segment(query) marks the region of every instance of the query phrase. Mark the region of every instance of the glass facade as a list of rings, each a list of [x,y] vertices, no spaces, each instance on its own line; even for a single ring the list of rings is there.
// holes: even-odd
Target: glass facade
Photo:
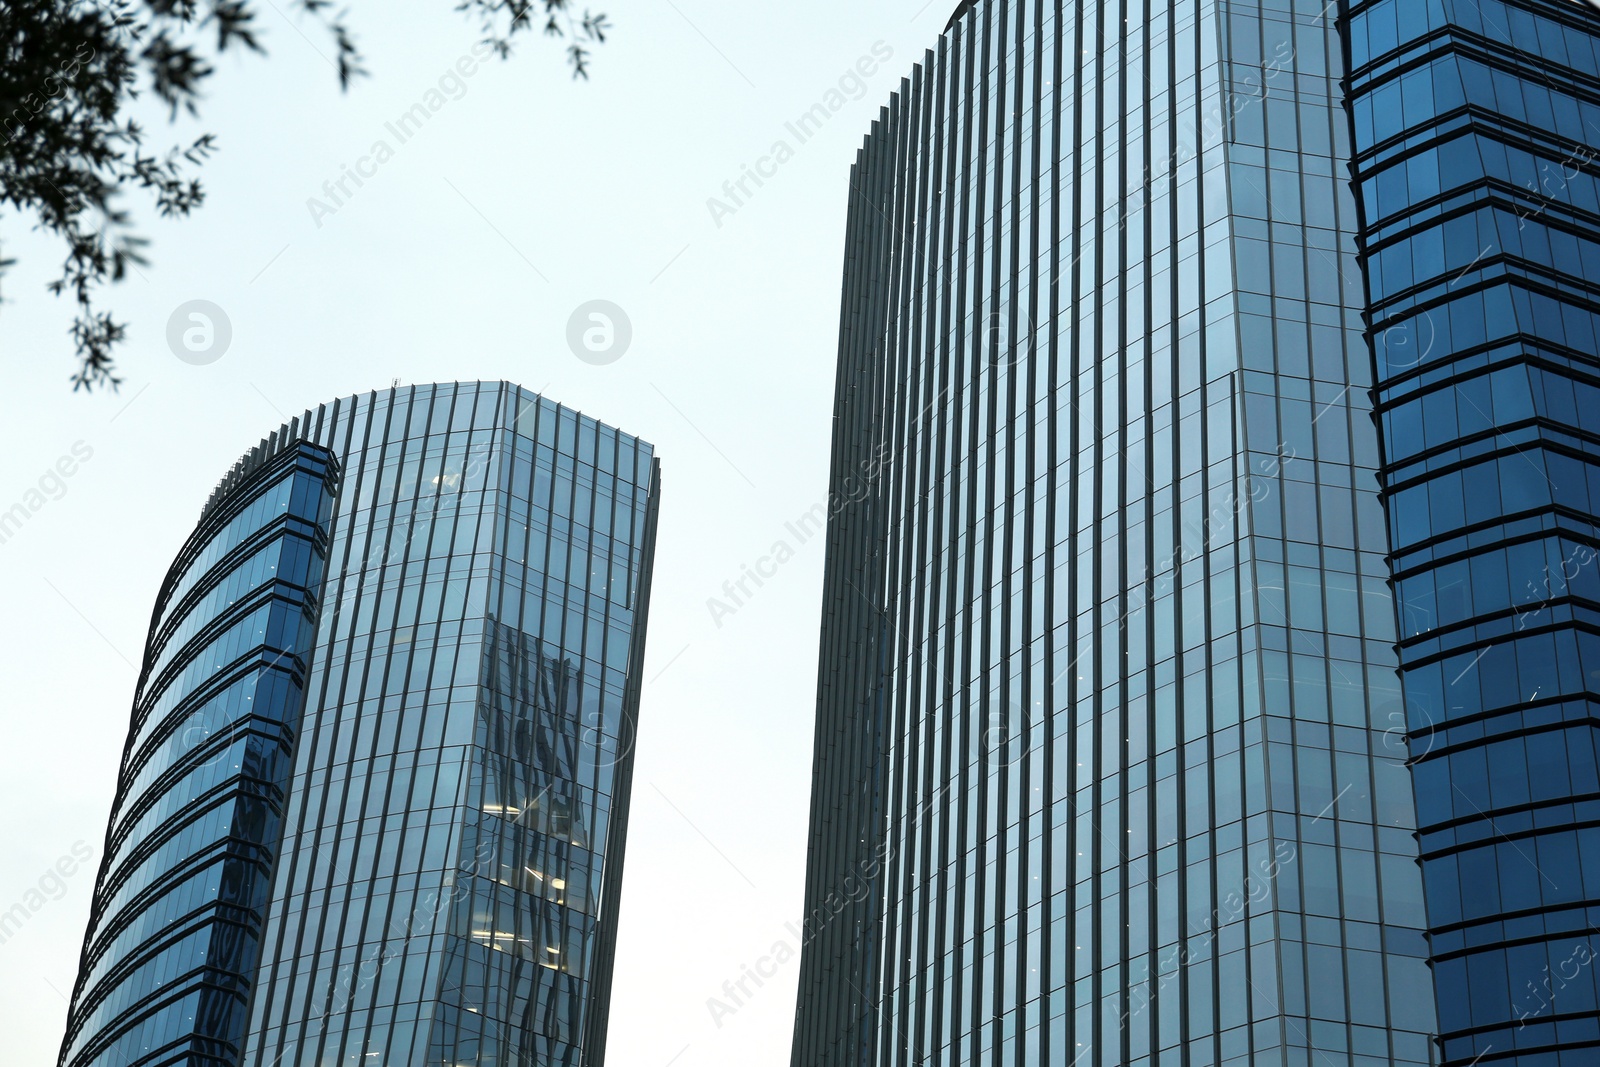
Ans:
[[[792,1063],[797,1067],[961,1064],[1104,1067],[1396,1067],[1433,1061],[1423,902],[1372,409],[1338,25],[1322,4],[1274,0],[984,0],[966,4],[875,121],[852,174],[832,469],[835,494],[825,582],[806,925]]]
[[[259,1067],[401,1064],[486,1067],[603,1065],[660,470],[650,445],[507,383],[472,383],[401,388],[337,401],[297,418],[249,454],[222,484],[169,577],[153,624],[62,1065],[195,1063]]]
[[[1575,1067],[1600,1062],[1600,1009],[1593,966],[1600,943],[1600,769],[1595,752],[1600,709],[1600,548],[1600,405],[1600,332],[1600,139],[1600,10],[1567,0],[1383,0],[1346,5],[1351,114],[1386,493],[1434,975],[1444,1063]]]
[[[276,438],[245,458],[228,493],[213,500],[167,576],[158,602],[137,694],[62,1060],[63,1064],[114,1067],[135,1063],[237,1064],[282,826],[328,541],[327,528],[339,469],[332,453],[309,442]]]

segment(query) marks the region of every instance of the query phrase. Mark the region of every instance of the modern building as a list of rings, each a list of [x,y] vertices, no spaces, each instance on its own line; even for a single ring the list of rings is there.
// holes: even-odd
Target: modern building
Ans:
[[[1397,654],[1360,263],[1337,8],[1285,0],[985,0],[966,3],[875,121],[852,171],[832,472],[835,506],[825,578],[807,920],[792,1062],[795,1066],[1396,1067],[1434,1063],[1435,1016]]]
[[[1444,1063],[1560,1067],[1600,1064],[1600,1012],[1594,964],[1600,954],[1600,547],[1600,146],[1600,8],[1571,0],[1384,0],[1351,4],[1347,12],[1354,163],[1361,218],[1394,576],[1400,609],[1400,659],[1410,723],[1433,968]]]
[[[155,607],[61,1060],[62,1067],[314,1067],[603,1065],[660,470],[650,445],[508,383],[466,383],[401,388],[340,400],[291,421],[248,453],[218,486],[166,578]]]

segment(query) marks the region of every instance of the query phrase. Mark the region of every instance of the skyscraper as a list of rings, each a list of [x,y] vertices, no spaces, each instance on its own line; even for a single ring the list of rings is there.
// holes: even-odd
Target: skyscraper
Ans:
[[[216,490],[167,576],[155,608],[60,1063],[65,1067],[214,1064],[218,1067],[603,1064],[660,471],[650,445],[507,383],[405,387],[336,401],[291,421],[242,458]]]
[[[1600,9],[1567,0],[1403,0],[1352,4],[1348,11],[1351,115],[1383,445],[1404,688],[1410,720],[1432,955],[1445,1064],[1570,1066],[1600,1063],[1600,1012],[1594,965],[1600,954],[1600,776],[1596,748],[1600,711],[1600,254]]]
[[[792,1061],[795,1067],[989,1064],[1118,1067],[1394,1067],[1432,1062],[1424,915],[1373,420],[1338,26],[1329,7],[1285,0],[968,1],[876,120],[852,171],[833,458],[834,507],[825,580],[807,924]]]

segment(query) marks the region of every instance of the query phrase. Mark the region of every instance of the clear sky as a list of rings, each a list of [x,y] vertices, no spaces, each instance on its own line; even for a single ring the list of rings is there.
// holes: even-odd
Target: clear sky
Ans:
[[[268,58],[225,58],[199,126],[148,116],[155,134],[218,133],[222,152],[203,171],[209,200],[190,221],[162,224],[136,199],[154,263],[108,293],[110,306],[131,324],[120,394],[71,394],[70,304],[43,292],[63,253],[14,215],[0,218],[1,251],[20,260],[0,289],[0,509],[43,503],[0,548],[0,600],[8,619],[0,649],[0,913],[20,902],[44,902],[0,948],[0,1027],[8,1065],[53,1064],[59,1046],[149,615],[161,579],[217,480],[245,450],[292,414],[339,396],[405,381],[511,379],[655,443],[664,466],[664,491],[612,1017],[608,1067],[743,1067],[787,1063],[798,965],[789,961],[734,1015],[714,1020],[706,1001],[785,941],[801,918],[823,543],[799,541],[785,526],[825,501],[848,170],[871,118],[941,30],[955,0],[752,4],[718,0],[606,0],[615,35],[596,54],[590,83],[571,83],[556,45],[530,39],[516,56],[439,85],[477,39],[449,0],[354,0],[350,14],[373,75],[342,96],[315,24],[296,24],[261,2]],[[615,302],[632,320],[633,341],[620,360],[603,366],[577,359],[565,340],[574,309],[595,298]],[[228,350],[208,366],[182,361],[167,346],[168,319],[190,300],[212,301],[232,325]],[[736,612],[714,615],[707,602],[781,541],[794,553]],[[403,144],[385,127],[441,87],[445,103]],[[349,166],[370,174],[336,205],[322,189]],[[787,127],[820,103],[829,117],[804,143]],[[733,202],[722,188],[748,167],[770,174]],[[51,873],[75,848],[93,858],[66,879]],[[381,139],[393,152],[365,162]]]

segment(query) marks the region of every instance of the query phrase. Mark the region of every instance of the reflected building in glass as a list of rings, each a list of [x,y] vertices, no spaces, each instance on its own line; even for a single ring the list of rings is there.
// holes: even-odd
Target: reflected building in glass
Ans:
[[[985,0],[966,3],[875,121],[852,171],[833,453],[834,506],[825,581],[806,924],[792,1062],[796,1066],[1397,1067],[1434,1061],[1422,891],[1370,387],[1339,25],[1325,4],[1267,0]]]
[[[60,1064],[64,1067],[138,1067],[161,1064],[267,1067],[520,1067],[603,1064],[659,485],[652,446],[510,384],[473,383],[400,388],[332,402],[288,423],[245,456],[219,485],[165,580],[154,612]]]
[[[1423,869],[1444,1063],[1560,1067],[1600,1064],[1600,1014],[1595,965],[1600,955],[1600,530],[1600,148],[1600,9],[1567,0],[1382,0],[1349,4],[1350,104],[1373,346],[1405,696],[1410,720]]]

